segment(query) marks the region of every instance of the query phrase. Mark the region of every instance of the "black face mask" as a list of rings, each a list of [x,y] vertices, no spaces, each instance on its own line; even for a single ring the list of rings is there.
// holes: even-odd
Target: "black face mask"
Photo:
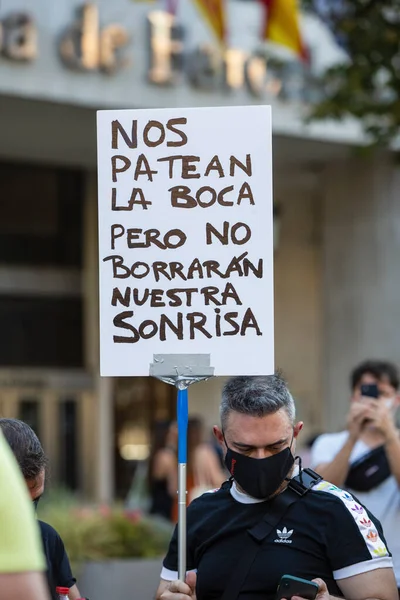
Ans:
[[[224,440],[227,447],[227,453],[225,457],[225,464],[234,479],[246,493],[255,498],[260,499],[265,499],[270,497],[278,491],[294,464],[294,459],[290,446],[274,455],[262,459],[258,459],[243,455],[230,449]]]
[[[40,500],[40,497],[36,498],[36,499],[32,501],[34,506],[35,511],[37,510],[38,504]]]

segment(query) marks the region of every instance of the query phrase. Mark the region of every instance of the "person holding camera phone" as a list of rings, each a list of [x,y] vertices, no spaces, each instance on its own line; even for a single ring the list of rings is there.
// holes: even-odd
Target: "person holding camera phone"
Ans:
[[[309,469],[303,469],[295,463],[296,442],[304,423],[296,421],[294,400],[282,378],[278,375],[261,377],[232,377],[224,386],[220,409],[221,427],[214,427],[214,433],[223,450],[225,464],[232,477],[219,489],[203,494],[189,505],[187,515],[187,574],[185,582],[179,581],[177,572],[178,554],[177,528],[173,535],[163,565],[160,584],[156,596],[157,600],[272,600],[285,597],[324,600],[340,597],[350,600],[394,600],[397,592],[390,553],[387,548],[379,521],[348,493],[331,484]]]
[[[399,374],[397,368],[389,362],[368,360],[356,367],[351,374],[352,399],[347,419],[347,430],[337,433],[321,435],[315,442],[312,449],[311,466],[322,476],[338,486],[342,486],[352,493],[380,520],[389,547],[393,555],[394,568],[400,595],[400,439],[395,417],[400,402],[399,389]]]

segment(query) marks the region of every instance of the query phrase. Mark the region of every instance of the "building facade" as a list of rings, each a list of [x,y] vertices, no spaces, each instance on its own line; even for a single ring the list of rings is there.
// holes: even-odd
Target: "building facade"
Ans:
[[[315,19],[304,19],[304,31],[313,59],[309,69],[259,42],[260,3],[250,0],[229,1],[229,49],[220,51],[190,0],[182,0],[175,18],[165,12],[163,2],[56,0],[3,0],[0,16],[0,316],[3,335],[0,356],[0,409],[3,416],[22,418],[35,427],[51,459],[53,482],[102,500],[126,495],[136,463],[147,456],[151,428],[155,421],[174,417],[175,392],[170,387],[150,378],[103,378],[99,377],[96,151],[95,111],[104,108],[155,108],[179,106],[217,106],[267,103],[273,106],[274,149],[276,366],[283,370],[298,401],[300,417],[306,422],[308,433],[341,427],[348,400],[347,375],[353,363],[369,355],[400,359],[400,344],[394,327],[398,313],[400,224],[397,197],[399,174],[388,154],[364,160],[354,157],[352,149],[363,141],[356,123],[304,123],[305,109],[318,93],[313,75],[339,53],[326,30]],[[218,402],[222,379],[195,385],[190,391],[190,413],[203,416],[208,427],[218,419]]]

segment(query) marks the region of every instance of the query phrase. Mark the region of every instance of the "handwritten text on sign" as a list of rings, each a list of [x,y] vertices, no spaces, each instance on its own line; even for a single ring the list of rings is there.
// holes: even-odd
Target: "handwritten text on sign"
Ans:
[[[209,354],[216,375],[247,374],[266,374],[273,371],[273,326],[271,128],[269,107],[232,107],[212,109],[198,109],[103,111],[98,112],[99,218],[101,342],[101,371],[103,375],[147,375],[154,354]]]

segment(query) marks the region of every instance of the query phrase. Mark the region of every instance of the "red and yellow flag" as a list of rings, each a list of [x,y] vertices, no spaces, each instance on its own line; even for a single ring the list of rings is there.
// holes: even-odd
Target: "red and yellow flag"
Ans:
[[[213,31],[219,41],[224,43],[226,34],[226,13],[225,0],[194,0],[195,3]]]
[[[299,13],[297,0],[261,0],[266,8],[266,20],[263,38],[287,47],[288,48],[305,60],[307,55],[301,36],[299,22]]]

